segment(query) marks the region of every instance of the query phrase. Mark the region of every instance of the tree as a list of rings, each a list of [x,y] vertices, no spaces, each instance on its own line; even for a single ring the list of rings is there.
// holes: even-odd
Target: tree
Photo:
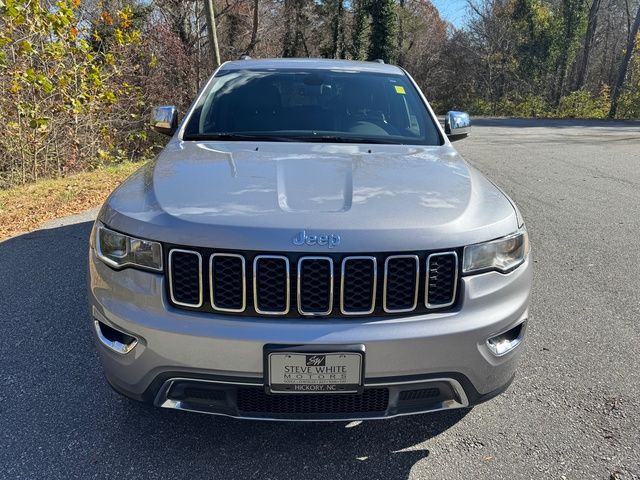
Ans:
[[[497,105],[507,92],[512,91],[515,83],[517,69],[519,65],[516,60],[517,54],[515,47],[516,43],[516,37],[514,33],[512,5],[508,0],[487,0],[481,3],[468,0],[469,9],[474,15],[469,24],[467,33],[469,48],[467,53],[473,56],[475,61],[473,74],[477,77],[476,88],[483,99],[493,105],[492,110],[484,114],[490,114],[496,112]]]
[[[333,17],[332,34],[332,48],[333,58],[344,58],[344,0],[335,0],[335,12]]]
[[[251,34],[251,38],[246,50],[247,54],[251,54],[255,48],[258,40],[259,16],[259,0],[254,0],[253,9],[253,16]]]
[[[320,0],[316,2],[315,13],[319,20],[314,30],[314,37],[320,46],[320,53],[322,57],[329,58],[346,58],[347,50],[345,43],[345,31],[347,14],[344,0]]]
[[[351,58],[358,60],[364,60],[366,57],[366,53],[367,49],[366,44],[370,28],[370,19],[368,15],[368,0],[352,0],[352,16],[351,53]]]
[[[371,18],[371,27],[367,57],[370,60],[382,59],[389,64],[395,61],[396,46],[395,37],[396,21],[395,0],[379,0],[369,2],[369,14]]]
[[[445,60],[451,53],[447,50],[448,32],[448,24],[442,20],[437,9],[429,2],[422,0],[403,0],[399,6],[398,17],[398,41],[396,53],[398,65],[410,69],[413,77],[419,84],[424,86],[425,92],[432,99],[438,99],[437,103],[442,103],[441,98],[445,95],[444,91],[447,87],[448,79]],[[400,34],[400,25],[402,25],[402,34]]]
[[[221,61],[220,56],[217,33],[215,15],[215,8],[212,0],[204,0],[205,5],[207,29],[208,33],[210,49],[213,56],[214,63],[216,67],[220,65]]]
[[[397,49],[397,55],[398,65],[404,65],[404,54],[405,32],[404,26],[405,22],[405,17],[407,16],[406,7],[406,0],[399,0],[398,16]]]
[[[515,0],[512,5],[511,14],[513,21],[515,49],[517,58],[517,76],[523,90],[529,90],[525,93],[538,94],[546,88],[549,71],[553,61],[552,49],[558,22],[554,21],[551,9],[539,0]]]
[[[558,49],[559,51],[559,57],[557,69],[557,78],[553,95],[554,104],[558,104],[564,92],[568,66],[572,56],[575,55],[576,43],[580,30],[580,26],[584,16],[585,0],[562,0],[561,19],[562,17],[562,33],[559,37]]]
[[[584,85],[588,68],[589,58],[593,45],[597,28],[598,12],[600,8],[601,0],[592,0],[591,6],[589,10],[587,28],[581,57],[578,63],[575,83],[574,84],[574,90],[580,90]]]
[[[621,63],[619,68],[617,80],[614,86],[611,99],[611,107],[609,113],[609,117],[612,118],[617,114],[618,102],[624,83],[627,74],[627,70],[634,50],[640,26],[640,4],[633,23],[630,29],[628,37],[625,55]]]
[[[282,57],[309,57],[309,51],[306,40],[305,29],[308,24],[305,11],[309,0],[284,0],[285,31],[283,38],[283,44]]]

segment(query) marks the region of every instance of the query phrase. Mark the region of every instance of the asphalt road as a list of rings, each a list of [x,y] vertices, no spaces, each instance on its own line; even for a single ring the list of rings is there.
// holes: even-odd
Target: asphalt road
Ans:
[[[92,340],[85,295],[87,238],[91,225],[83,215],[0,243],[0,479],[155,478],[278,479],[282,478],[415,479],[528,478],[609,479],[640,479],[640,241],[640,123],[491,120],[477,120],[471,137],[456,144],[466,158],[505,189],[519,204],[530,231],[535,261],[535,280],[526,351],[517,379],[505,395],[471,410],[349,425],[259,423],[155,409],[121,398],[106,386]]]

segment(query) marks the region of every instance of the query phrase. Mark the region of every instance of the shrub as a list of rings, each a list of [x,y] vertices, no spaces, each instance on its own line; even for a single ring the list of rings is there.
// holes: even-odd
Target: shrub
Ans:
[[[618,107],[616,117],[621,118],[637,119],[640,118],[640,83],[633,88],[628,89],[621,94],[618,101]]]
[[[576,91],[561,98],[555,115],[562,118],[592,118],[599,119],[607,117],[610,107],[610,97],[608,88],[604,88],[599,96],[595,97],[585,90]]]
[[[541,96],[531,95],[527,95],[518,102],[514,107],[514,115],[520,117],[550,117],[552,109],[545,99]]]

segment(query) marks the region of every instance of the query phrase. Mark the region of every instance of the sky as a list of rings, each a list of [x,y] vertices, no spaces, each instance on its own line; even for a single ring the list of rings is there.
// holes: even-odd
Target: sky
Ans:
[[[455,27],[460,28],[464,23],[466,8],[466,0],[432,0],[432,2],[438,9],[442,18],[452,23]]]

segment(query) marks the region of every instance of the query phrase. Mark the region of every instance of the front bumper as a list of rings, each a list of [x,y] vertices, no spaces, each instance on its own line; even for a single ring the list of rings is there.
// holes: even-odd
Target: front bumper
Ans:
[[[119,353],[97,341],[107,377],[112,387],[128,396],[166,407],[251,418],[339,420],[361,418],[375,418],[469,406],[491,397],[506,388],[514,376],[521,347],[500,356],[493,355],[486,340],[522,324],[521,335],[525,334],[532,273],[530,259],[508,275],[492,272],[463,278],[461,284],[462,307],[457,311],[399,318],[362,318],[331,320],[246,318],[178,310],[167,304],[163,275],[131,269],[115,271],[100,262],[90,250],[90,301],[93,320],[135,337],[137,344],[125,354]],[[385,388],[389,397],[386,409],[372,413],[352,411],[319,416],[305,411],[300,415],[247,412],[238,408],[240,388],[260,388],[263,384],[263,346],[271,343],[297,345],[330,345],[363,344],[366,350],[365,388]],[[231,393],[211,393],[216,398],[225,398],[215,406],[210,400],[205,406],[185,397],[172,398],[172,387],[181,379],[207,384],[207,388]],[[444,382],[440,397],[404,405],[399,402],[401,391],[424,390],[434,386],[434,382]]]

